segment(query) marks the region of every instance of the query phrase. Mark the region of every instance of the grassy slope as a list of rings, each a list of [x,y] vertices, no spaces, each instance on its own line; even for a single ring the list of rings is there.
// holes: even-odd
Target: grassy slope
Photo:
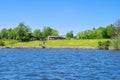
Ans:
[[[86,40],[57,40],[53,41],[55,40],[50,40],[46,42],[46,45],[49,46],[88,46],[97,47],[98,45],[98,41],[106,41],[106,39],[100,39],[102,40],[94,39],[88,39]]]
[[[45,45],[48,46],[86,46],[97,47],[98,45],[98,41],[106,41],[110,39],[86,39],[84,40],[49,40],[45,41]],[[39,46],[39,44],[42,44],[42,41],[36,41],[22,42],[17,42],[16,40],[16,43],[12,46],[19,47],[26,46],[27,47],[32,46],[30,47]],[[12,42],[12,41],[5,41],[6,46],[10,46],[10,42]],[[14,42],[15,42],[14,40],[13,43]]]

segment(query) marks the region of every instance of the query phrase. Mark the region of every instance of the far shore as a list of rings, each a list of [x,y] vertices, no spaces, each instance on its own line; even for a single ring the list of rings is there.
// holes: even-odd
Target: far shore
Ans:
[[[4,47],[0,47],[1,48],[65,48],[78,49],[98,49],[96,47],[86,46],[18,46],[16,47],[12,46],[14,47],[10,47],[2,46]]]

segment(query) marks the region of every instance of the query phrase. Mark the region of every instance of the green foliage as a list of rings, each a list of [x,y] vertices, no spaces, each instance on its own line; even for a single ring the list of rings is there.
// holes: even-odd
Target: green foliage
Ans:
[[[113,31],[113,36],[112,37],[114,41],[113,40],[114,44],[114,49],[119,50],[120,48],[120,19],[114,24]]]
[[[105,42],[99,41],[98,43],[98,47],[99,49],[103,49],[108,50],[110,45],[110,41],[103,41]]]
[[[111,24],[106,27],[107,37],[110,38],[112,37],[113,31],[113,25]]]
[[[42,37],[42,32],[39,30],[41,29],[37,29],[33,31],[32,35],[39,38]]]
[[[99,39],[106,38],[106,28],[102,27],[99,27],[97,30],[97,38]]]
[[[19,23],[19,24],[15,29],[15,35],[17,40],[22,41],[28,41],[30,37],[31,31],[30,27],[25,25],[23,24],[25,23]]]
[[[52,29],[52,33],[51,31],[52,36],[58,36],[58,31],[54,29]]]
[[[106,26],[108,27],[100,27],[97,29],[90,30],[86,30],[81,32],[78,32],[77,37],[79,39],[98,39],[111,38],[112,34],[112,32],[113,26],[111,25]]]
[[[120,38],[115,38],[113,41],[113,46],[115,50],[120,50]]]
[[[79,32],[77,35],[78,40],[79,39],[90,39],[90,35],[92,34],[91,30],[86,30],[82,32]]]
[[[21,41],[28,41],[30,40],[30,36],[32,35],[37,37],[39,38],[41,37],[46,38],[48,36],[57,36],[59,35],[57,30],[54,29],[49,26],[45,26],[43,30],[44,31],[40,31],[40,29],[37,29],[33,31],[33,33],[31,32],[31,28],[23,23],[18,23],[20,24],[16,27],[12,29],[13,28],[8,29],[4,28],[1,30],[0,31],[0,39],[5,39],[3,40],[9,39]],[[109,25],[105,27],[100,27],[97,29],[93,28],[93,30],[87,30],[80,32],[78,32],[77,37],[79,39],[103,39],[107,38],[105,39],[109,38],[107,39],[111,38],[112,35],[114,35],[114,37],[119,37],[118,33],[119,34],[120,34],[120,30],[119,26],[113,26],[112,24],[110,25]],[[74,35],[73,36],[73,31],[70,31],[66,33],[66,39],[72,39]]]
[[[32,32],[34,33],[31,32],[31,28],[23,23],[21,22],[22,23],[18,23],[20,24],[16,27],[12,29],[13,28],[9,28],[9,29],[4,28],[1,30],[0,31],[0,39],[2,39],[7,40],[7,39],[11,40],[12,38],[12,40],[25,41],[29,41],[30,40],[30,36],[32,35],[39,38],[42,37],[44,38],[48,36],[58,36],[58,31],[50,27],[45,26],[43,30],[44,31],[40,31],[40,29],[37,29]]]
[[[15,39],[16,35],[15,37],[15,30],[10,28],[9,30],[8,28],[8,39]]]
[[[103,44],[100,40],[98,43],[98,47],[99,49],[103,49]]]
[[[10,46],[8,47],[14,47],[14,45],[18,42],[15,40],[8,40],[8,43],[6,43]]]
[[[3,28],[0,32],[0,38],[3,39],[15,39],[15,30],[11,28],[9,29]]]
[[[7,39],[8,37],[7,29],[5,28],[4,28],[0,31],[0,35],[1,39]]]
[[[0,46],[5,46],[5,44],[1,39],[0,42]]]
[[[104,49],[107,50],[108,50],[111,43],[109,42],[111,41],[105,41],[104,44]]]
[[[73,38],[73,31],[70,31],[66,33],[66,39],[70,39]]]
[[[52,36],[57,36],[58,35],[58,31],[50,27],[45,26],[43,30],[43,37]]]
[[[46,27],[46,25],[43,30],[43,37],[47,37],[47,36],[51,35],[52,29],[50,27]]]

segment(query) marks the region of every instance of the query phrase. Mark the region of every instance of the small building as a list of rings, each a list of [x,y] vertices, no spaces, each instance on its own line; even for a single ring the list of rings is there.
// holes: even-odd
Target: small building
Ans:
[[[44,37],[40,37],[39,40],[44,41],[47,39]]]
[[[30,36],[30,40],[38,40],[45,41],[47,39],[44,37],[39,37],[41,38],[34,36]]]
[[[39,38],[34,36],[30,36],[30,40],[41,40]]]
[[[49,40],[53,40],[62,39],[66,39],[64,37],[60,36],[48,36],[47,39]]]

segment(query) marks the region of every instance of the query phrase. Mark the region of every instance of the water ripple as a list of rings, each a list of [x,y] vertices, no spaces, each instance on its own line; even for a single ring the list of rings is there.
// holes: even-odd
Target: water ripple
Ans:
[[[119,51],[96,50],[72,49],[38,49],[32,48],[30,49],[0,49],[0,80],[120,80],[120,56]]]

